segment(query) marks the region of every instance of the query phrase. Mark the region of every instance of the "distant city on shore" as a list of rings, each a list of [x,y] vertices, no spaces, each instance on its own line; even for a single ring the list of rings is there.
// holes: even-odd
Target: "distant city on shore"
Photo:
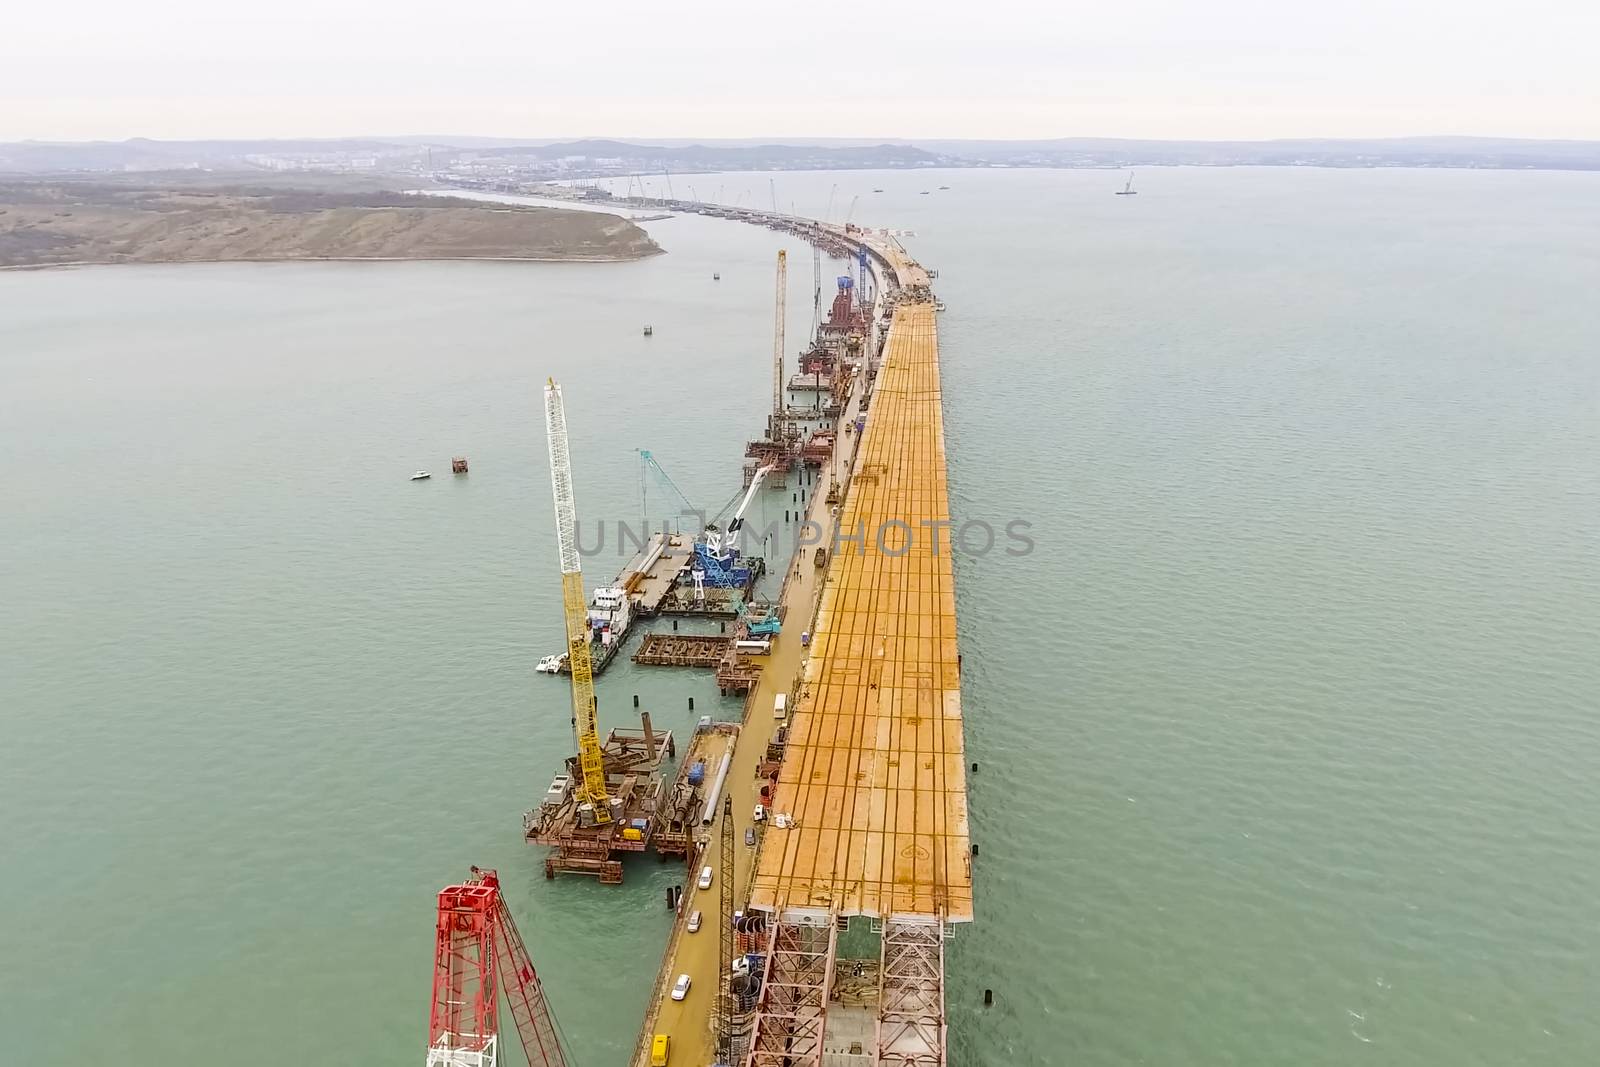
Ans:
[[[363,174],[458,182],[465,180],[519,182],[593,179],[639,174],[769,170],[902,169],[981,167],[1101,168],[1167,166],[1265,166],[1600,170],[1600,141],[1535,140],[1471,137],[1418,137],[1387,139],[1302,139],[1259,141],[1176,141],[1081,138],[1023,141],[929,140],[878,142],[824,139],[793,143],[729,140],[633,142],[602,140],[551,141],[439,136],[344,139],[167,141],[143,139],[65,143],[34,141],[0,143],[0,172],[21,175],[193,170]]]

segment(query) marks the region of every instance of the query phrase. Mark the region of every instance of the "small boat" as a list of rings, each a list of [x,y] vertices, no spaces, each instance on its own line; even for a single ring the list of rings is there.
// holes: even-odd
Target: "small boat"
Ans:
[[[925,190],[920,193],[920,195],[931,195],[931,192]]]
[[[559,655],[547,655],[538,662],[535,669],[541,673],[556,674],[560,672],[561,666],[565,658],[565,654]]]
[[[942,191],[948,190],[951,188],[946,185],[942,185],[937,188]]]
[[[884,190],[880,188],[876,188],[871,191],[874,193],[882,193]]]
[[[714,272],[713,277],[713,281],[720,281],[720,272]]]
[[[645,325],[643,328],[643,336],[648,337],[653,336],[653,326],[649,325]]]
[[[934,305],[936,312],[942,312],[946,310],[946,306],[944,302],[940,301],[935,301]]]
[[[1138,195],[1136,190],[1132,190],[1133,178],[1133,174],[1130,172],[1126,185],[1124,189],[1115,193],[1115,195],[1123,196],[1130,195]]]
[[[431,473],[425,470],[417,470],[409,479],[413,481],[426,480],[431,478]]]

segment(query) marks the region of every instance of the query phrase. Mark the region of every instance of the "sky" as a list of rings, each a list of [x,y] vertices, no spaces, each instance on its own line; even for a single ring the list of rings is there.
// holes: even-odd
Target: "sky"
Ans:
[[[1600,0],[990,0],[743,2],[574,3],[569,0],[384,1],[276,0],[266,5],[232,5],[211,0],[79,0],[13,5],[0,33],[0,140],[176,139],[438,134],[514,137],[1035,138],[1078,136],[1191,139],[1397,136],[1435,134],[1600,139]]]

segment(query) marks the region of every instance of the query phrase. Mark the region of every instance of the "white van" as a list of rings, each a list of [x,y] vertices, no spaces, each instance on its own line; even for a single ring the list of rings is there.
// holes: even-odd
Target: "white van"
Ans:
[[[787,693],[780,693],[775,696],[774,711],[774,718],[777,720],[782,720],[786,718]]]
[[[713,868],[709,865],[702,867],[698,882],[698,887],[703,890],[709,889],[712,884],[713,878]]]

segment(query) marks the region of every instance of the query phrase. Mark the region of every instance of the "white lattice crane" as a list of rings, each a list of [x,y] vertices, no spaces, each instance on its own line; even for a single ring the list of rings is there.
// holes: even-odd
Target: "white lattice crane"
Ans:
[[[561,572],[563,601],[575,727],[581,776],[580,802],[592,805],[592,817],[597,824],[611,821],[596,711],[588,624],[577,540],[577,522],[568,439],[561,387],[549,378],[545,391],[547,433]]]

